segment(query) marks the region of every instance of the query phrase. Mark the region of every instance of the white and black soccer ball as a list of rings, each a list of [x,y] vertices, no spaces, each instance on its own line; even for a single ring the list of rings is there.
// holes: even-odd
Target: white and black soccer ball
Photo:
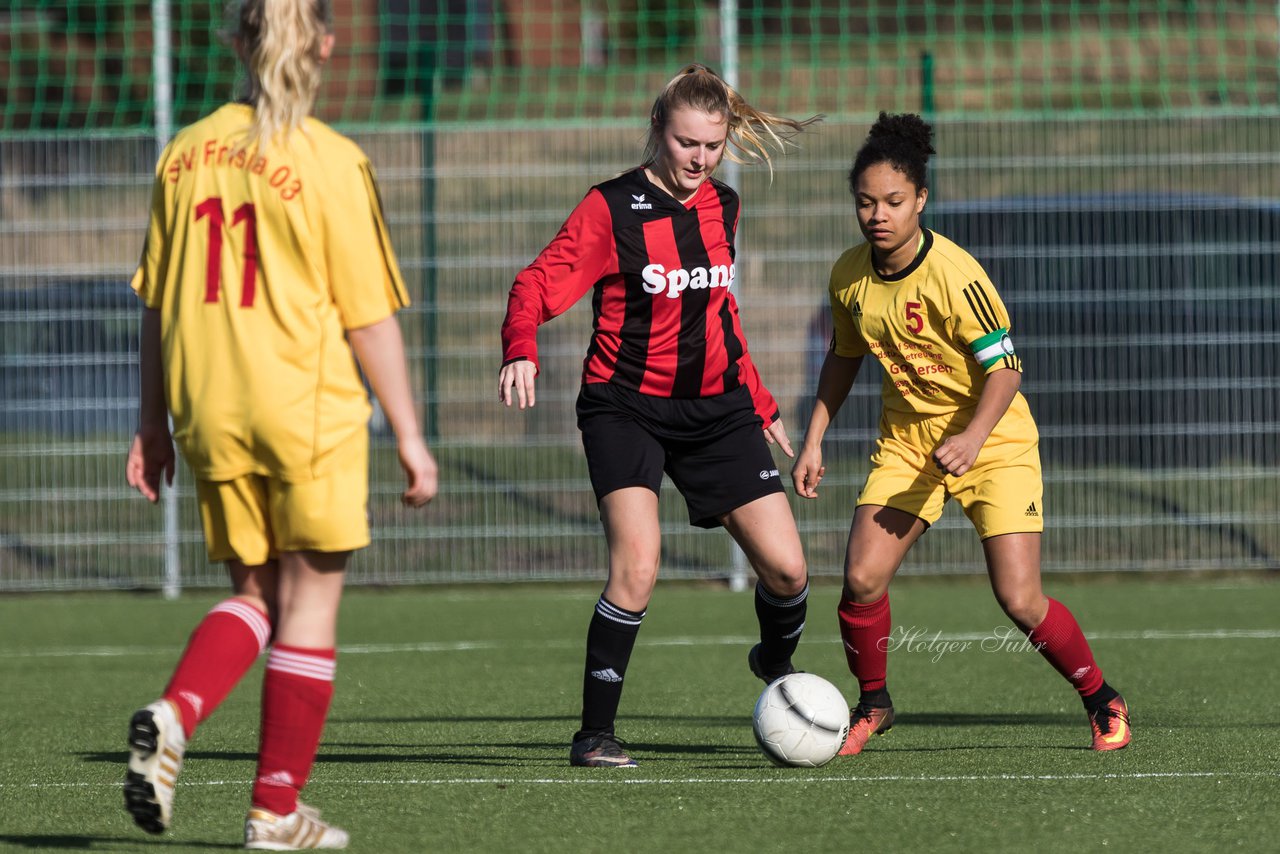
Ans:
[[[785,676],[768,685],[758,699],[754,709],[753,724],[754,734],[761,749],[770,760],[781,766],[818,767],[828,762],[837,754],[848,734],[850,722],[849,707],[840,691],[830,682],[812,673],[797,672]]]

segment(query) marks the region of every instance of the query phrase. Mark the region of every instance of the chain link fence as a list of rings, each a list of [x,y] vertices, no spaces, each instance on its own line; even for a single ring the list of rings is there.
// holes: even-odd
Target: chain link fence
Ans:
[[[1008,305],[1026,371],[1023,388],[1042,427],[1047,571],[1265,570],[1280,567],[1280,161],[1275,6],[1250,3],[1021,4],[925,3],[895,18],[840,3],[739,4],[737,42],[740,87],[754,104],[791,115],[824,112],[830,117],[768,172],[744,170],[733,179],[744,197],[738,288],[750,347],[798,442],[828,335],[824,290],[831,262],[858,238],[844,175],[877,109],[932,109],[938,138],[926,224],[964,245],[985,265]],[[605,552],[572,413],[591,317],[585,303],[541,329],[543,368],[537,408],[520,414],[497,405],[498,331],[511,278],[547,242],[588,186],[638,162],[649,99],[683,60],[723,58],[722,4],[554,3],[535,21],[535,4],[440,4],[432,50],[394,28],[426,25],[422,4],[379,3],[377,14],[335,2],[336,26],[350,64],[334,66],[323,112],[359,141],[378,168],[393,235],[415,302],[401,317],[426,428],[441,465],[441,495],[425,515],[401,510],[394,447],[375,415],[371,499],[375,546],[355,558],[352,581],[377,584],[603,577]],[[0,73],[8,70],[0,138],[0,590],[223,585],[223,571],[205,562],[189,474],[180,469],[175,502],[161,511],[126,490],[122,465],[135,414],[138,305],[126,285],[140,250],[156,147],[149,4],[68,3],[61,19],[45,4],[17,3],[0,13]],[[814,573],[839,575],[848,524],[877,426],[879,378],[868,364],[827,441],[828,474],[820,502],[793,501]],[[214,51],[213,22],[189,23],[189,4],[174,4],[174,121],[186,121],[226,96],[232,71],[201,59],[196,31]],[[682,502],[669,484],[663,491],[664,577],[721,578],[736,571],[728,537],[687,527]],[[911,553],[907,573],[980,572],[982,555],[966,519],[953,507]],[[84,43],[74,74],[39,52],[73,35]],[[520,34],[538,24],[546,39]]]

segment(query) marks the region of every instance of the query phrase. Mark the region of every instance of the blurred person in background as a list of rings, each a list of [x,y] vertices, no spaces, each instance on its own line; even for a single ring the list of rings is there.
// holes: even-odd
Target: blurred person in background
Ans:
[[[608,577],[588,627],[581,727],[573,737],[568,760],[575,767],[631,767],[637,764],[615,735],[615,721],[631,653],[655,585],[660,564],[659,489],[665,471],[685,499],[691,525],[705,528],[724,527],[741,547],[759,579],[754,595],[761,641],[748,652],[750,671],[767,683],[794,670],[791,661],[805,623],[808,571],[797,529],[769,444],[793,455],[777,404],[763,384],[750,356],[733,294],[740,201],[736,191],[712,177],[723,158],[770,165],[770,147],[781,149],[788,138],[820,118],[798,121],[758,111],[708,67],[693,63],[668,82],[654,103],[642,165],[591,188],[544,250],[514,280],[503,325],[499,399],[506,406],[533,407],[539,365],[536,330],[592,291],[593,329],[575,409],[608,549]]]
[[[234,595],[213,608],[196,627],[161,698],[134,713],[129,726],[125,806],[142,829],[161,834],[171,823],[175,785],[187,743],[267,647],[258,764],[245,829],[246,848],[280,850],[346,847],[348,836],[298,799],[312,768],[333,692],[337,614],[350,554],[370,543],[367,509],[369,403],[357,361],[393,428],[406,481],[403,503],[420,508],[437,494],[437,466],[420,434],[396,312],[409,301],[388,236],[373,168],[359,147],[309,115],[333,41],[328,0],[249,0],[236,4],[232,40],[249,78],[247,95],[179,132],[163,152],[156,170],[149,229],[133,287],[145,304],[140,350],[141,394],[139,424],[125,463],[128,483],[154,503],[163,478],[172,483],[175,441],[194,475],[208,557],[228,567]]]
[[[888,587],[911,546],[941,515],[946,499],[955,497],[981,538],[991,584],[999,605],[1030,642],[1077,690],[1092,728],[1092,749],[1109,752],[1130,743],[1129,713],[1124,699],[1105,681],[1083,633],[1067,607],[1042,593],[1040,559],[1044,506],[1037,426],[1020,391],[1021,363],[1011,340],[1009,315],[983,268],[964,249],[919,224],[927,199],[927,162],[933,151],[931,127],[918,116],[881,114],[858,152],[848,178],[864,243],[845,252],[832,268],[828,287],[835,334],[822,367],[810,422],[791,475],[798,494],[813,500],[825,472],[821,447],[825,431],[847,396],[863,359],[869,354],[884,367],[881,431],[855,511],[846,554],[845,584],[837,613],[848,664],[861,689],[842,756],[860,753],[870,736],[890,730],[895,711],[885,682],[891,629]]]

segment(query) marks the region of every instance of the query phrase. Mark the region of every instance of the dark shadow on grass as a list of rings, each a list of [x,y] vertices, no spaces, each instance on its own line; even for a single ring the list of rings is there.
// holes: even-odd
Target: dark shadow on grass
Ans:
[[[735,757],[761,757],[759,749],[753,745],[737,744],[710,744],[702,745],[680,744],[649,744],[635,745],[630,745],[637,753],[653,753],[658,755],[649,758],[658,759],[666,757],[711,756],[724,758]]]
[[[896,716],[895,726],[901,725],[949,727],[976,726],[986,727],[1028,725],[1059,725],[1088,724],[1083,708],[1077,713],[997,713],[993,712],[973,713],[943,712],[899,712]]]
[[[345,724],[407,724],[430,723],[457,723],[510,724],[514,722],[541,723],[556,723],[573,722],[579,718],[575,715],[527,715],[522,713],[515,716],[509,715],[472,715],[406,716],[330,717],[326,725]]]
[[[128,837],[55,834],[0,834],[0,845],[4,844],[39,850],[108,850],[137,851],[142,846],[225,849],[238,850],[243,848],[240,843],[221,843],[185,840],[181,841],[157,838],[143,839]]]
[[[520,714],[516,716],[506,715],[492,715],[478,716],[456,715],[397,717],[334,717],[329,719],[328,724],[378,724],[453,723],[508,724],[517,723],[566,723],[575,726],[580,718],[576,715],[530,715]],[[680,726],[733,726],[743,724],[750,725],[750,715],[733,716],[647,715],[637,715],[627,714],[624,721],[655,721],[668,722]]]
[[[880,753],[935,753],[1008,750],[1013,751],[1092,751],[1091,747],[1087,745],[1056,743],[1031,744],[1023,743],[1010,744],[984,743],[961,744],[942,747],[901,747],[876,743],[873,750]],[[873,748],[868,748],[864,755],[871,752]]]
[[[515,751],[547,749],[547,745],[529,744],[487,744],[471,742],[460,744],[434,744],[430,743],[402,744],[381,743],[322,745],[315,764],[401,764],[446,763],[450,764],[507,767],[523,758],[516,752],[508,756],[484,755],[483,750],[511,748]],[[185,754],[185,762],[207,760],[256,762],[257,754],[234,751],[196,751]],[[127,754],[116,752],[89,752],[77,754],[83,762],[118,764],[123,769],[128,759]],[[334,752],[331,747],[348,747],[365,748],[357,751]],[[440,752],[455,747],[460,749],[458,753]],[[567,752],[567,743],[554,746]],[[372,752],[377,750],[394,750],[394,753]]]
[[[209,759],[227,761],[257,761],[257,752],[231,751],[187,751],[184,756],[184,762],[204,760]],[[119,764],[123,770],[129,759],[129,754],[125,751],[103,751],[99,752],[82,752],[75,754],[82,762]]]

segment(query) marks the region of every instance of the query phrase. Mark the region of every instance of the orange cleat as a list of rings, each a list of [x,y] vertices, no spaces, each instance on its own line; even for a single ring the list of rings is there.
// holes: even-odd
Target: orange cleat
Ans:
[[[844,744],[837,754],[843,756],[859,754],[872,735],[887,733],[892,728],[894,721],[894,710],[892,706],[885,708],[866,706],[860,703],[851,710],[851,720],[849,733]]]
[[[1131,733],[1127,705],[1122,697],[1118,695],[1105,705],[1089,715],[1093,738],[1092,749],[1096,751],[1104,751],[1117,750],[1125,747],[1131,742]]]

